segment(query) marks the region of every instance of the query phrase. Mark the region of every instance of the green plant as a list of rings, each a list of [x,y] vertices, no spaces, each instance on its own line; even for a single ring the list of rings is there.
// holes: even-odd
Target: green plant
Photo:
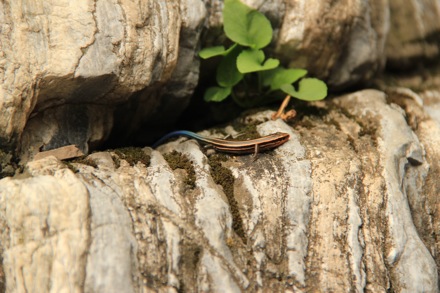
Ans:
[[[243,107],[251,107],[267,103],[284,96],[283,92],[298,99],[309,101],[321,100],[327,96],[327,86],[321,80],[314,78],[304,78],[308,71],[302,69],[287,69],[280,66],[279,60],[272,58],[266,58],[263,49],[270,44],[273,32],[270,22],[263,14],[249,7],[238,0],[225,0],[223,12],[224,30],[226,36],[234,43],[227,49],[223,46],[204,48],[199,52],[199,56],[204,59],[218,56],[222,56],[216,74],[216,80],[218,85],[207,89],[204,96],[205,100],[211,102],[219,102],[231,96],[237,104]]]

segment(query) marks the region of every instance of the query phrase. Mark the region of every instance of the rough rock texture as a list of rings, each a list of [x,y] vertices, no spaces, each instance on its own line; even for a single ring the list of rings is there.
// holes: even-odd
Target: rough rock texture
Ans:
[[[199,36],[205,15],[205,8],[201,0],[163,1],[150,0],[144,1],[99,1],[83,0],[75,2],[38,0],[29,2],[24,1],[1,1],[0,6],[0,117],[0,136],[2,146],[15,149],[22,136],[21,149],[25,154],[54,148],[68,144],[76,144],[84,151],[108,138],[115,123],[122,126],[125,134],[130,134],[147,119],[152,119],[159,107],[166,113],[178,114],[186,103],[198,80],[198,61],[194,53],[198,45]]]
[[[291,67],[308,68],[311,73],[327,80],[332,87],[344,87],[370,78],[384,66],[384,46],[389,26],[389,16],[387,2],[379,0],[367,1],[360,0],[354,1],[287,1],[287,7],[277,44],[277,51]]]
[[[293,0],[277,1],[245,0],[244,2],[253,7],[257,8],[268,16],[273,24],[275,41],[274,52],[289,67],[307,68],[311,74],[326,80],[334,88],[343,88],[369,79],[384,67],[385,61],[385,44],[388,34],[390,23],[389,6],[388,1],[380,0],[332,1],[328,0],[320,1]],[[210,1],[214,3],[208,11],[210,26],[216,28],[221,25],[221,6],[218,1]],[[210,42],[218,42],[222,40],[215,33],[204,40]]]
[[[137,138],[151,139],[159,129],[174,121],[186,106],[199,78],[198,47],[222,43],[222,0],[136,0],[22,1],[0,0],[0,176],[12,176],[0,179],[0,292],[283,292],[439,292],[440,240],[440,69],[433,67],[397,75],[387,74],[371,82],[377,90],[364,90],[306,105],[298,103],[298,117],[290,123],[269,120],[273,110],[254,111],[216,132],[204,130],[203,134],[216,137],[254,129],[262,135],[280,131],[290,133],[290,141],[275,150],[254,157],[222,155],[199,146],[194,140],[178,139],[155,150],[130,148],[99,152],[65,162],[50,156],[32,161],[35,153],[72,157],[82,152],[88,154],[104,141],[122,141],[137,133]],[[421,67],[420,61],[439,59],[439,1],[356,0],[350,1],[242,0],[267,14],[274,28],[274,43],[270,49],[287,65],[306,67],[311,74],[325,79],[333,90],[371,80],[387,63],[394,68]],[[75,144],[73,155],[59,148]]]
[[[272,152],[262,154],[255,160],[250,156],[223,156],[201,149],[194,140],[181,139],[164,145],[157,152],[147,148],[137,154],[141,161],[133,160],[127,155],[104,152],[92,154],[82,163],[70,163],[71,172],[66,165],[52,157],[28,163],[23,178],[5,178],[0,183],[1,239],[7,292],[25,291],[29,292],[72,290],[93,292],[138,292],[151,290],[233,292],[277,291],[338,292],[357,291],[438,292],[439,234],[440,218],[438,198],[440,187],[437,178],[440,171],[438,146],[440,95],[425,102],[414,92],[395,90],[387,95],[377,90],[366,90],[316,104],[308,109],[320,116],[306,115],[291,126],[279,120],[264,122],[273,111],[261,112],[241,118],[244,123],[259,123],[256,130],[262,135],[278,131],[290,133],[291,140]],[[395,99],[401,101],[403,109],[391,102]],[[234,132],[229,126],[225,131]]]
[[[8,0],[0,2],[0,143],[4,150],[19,152],[24,163],[36,153],[75,143],[85,154],[107,141],[118,144],[132,140],[145,144],[163,128],[173,123],[186,106],[199,78],[199,62],[197,52],[201,45],[221,44],[225,38],[221,31],[223,2],[219,0],[139,1],[113,1],[83,0],[74,4],[59,0],[48,3],[44,1],[20,2]],[[311,75],[324,79],[334,89],[341,89],[369,80],[382,70],[387,57],[390,64],[411,65],[422,59],[438,59],[439,3],[435,0],[414,0],[407,5],[398,1],[373,0],[339,1],[245,0],[247,4],[259,9],[269,17],[274,28],[274,42],[271,49],[287,66],[307,68]],[[202,27],[206,31],[201,38]]]
[[[389,0],[391,19],[390,33],[387,38],[386,53],[387,59],[390,66],[399,69],[416,65],[421,61],[432,61],[439,60],[440,48],[440,2],[437,0],[412,0],[408,1],[402,0]]]
[[[320,1],[294,0],[276,1],[244,0],[247,4],[262,11],[270,18],[275,30],[274,52],[287,66],[307,68],[311,74],[326,80],[334,88],[342,89],[360,82],[369,80],[384,68],[385,62],[396,68],[415,66],[422,60],[438,60],[440,53],[440,22],[440,4],[438,0],[416,0],[412,1],[394,0],[360,0],[352,1],[342,0],[334,1],[326,0]],[[209,24],[216,32],[221,24],[221,1],[213,0],[208,10]],[[217,32],[204,39],[207,43],[223,41]]]

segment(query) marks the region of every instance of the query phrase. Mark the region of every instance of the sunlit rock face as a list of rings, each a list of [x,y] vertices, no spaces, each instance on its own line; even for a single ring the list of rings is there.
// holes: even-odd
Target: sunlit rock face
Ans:
[[[12,149],[19,147],[25,155],[70,144],[76,144],[85,152],[106,140],[116,125],[125,131],[121,139],[134,132],[161,110],[161,117],[175,117],[182,111],[198,81],[199,65],[196,53],[205,13],[205,7],[201,1],[141,1],[134,3],[130,1],[83,1],[78,2],[54,1],[50,3],[43,1],[24,2],[8,1],[0,3],[1,33],[0,61],[2,82],[0,88],[0,135],[3,145]]]
[[[154,149],[143,145],[139,148],[92,151],[110,140],[122,142],[135,135],[148,139],[173,123],[187,106],[200,78],[208,77],[216,72],[200,72],[198,50],[204,46],[223,44],[222,17],[223,0],[70,1],[0,1],[0,177],[0,201],[0,292],[44,292],[48,291],[127,292],[169,291],[174,292],[340,292],[355,291],[438,292],[440,200],[440,68],[430,61],[439,59],[439,1],[280,1],[247,0],[243,2],[265,13],[273,25],[274,39],[268,50],[287,67],[305,67],[310,75],[324,79],[332,90],[344,90],[323,101],[296,105],[297,116],[292,121],[270,120],[275,108],[253,109],[217,128],[200,131],[201,136],[224,138],[226,134],[236,137],[249,130],[262,136],[277,132],[289,133],[291,140],[273,150],[253,155],[221,154],[191,139],[179,138]],[[375,88],[348,92],[354,86],[363,88],[366,83]],[[385,66],[402,71],[395,76],[385,70]]]
[[[128,151],[98,152],[80,160],[64,163],[51,156],[28,163],[23,175],[0,180],[0,198],[4,283],[8,291],[23,291],[29,288],[49,288],[60,291],[64,288],[84,288],[91,292],[117,289],[130,292],[153,290],[222,291],[237,292],[258,290],[375,291],[392,288],[403,288],[412,292],[420,290],[435,292],[438,285],[436,237],[439,223],[438,198],[439,183],[436,179],[440,173],[438,147],[440,130],[439,117],[425,112],[422,97],[412,92],[397,90],[386,93],[374,90],[365,90],[311,105],[309,109],[322,115],[305,116],[294,124],[269,120],[274,111],[261,111],[241,118],[241,123],[257,124],[255,130],[262,135],[278,132],[289,133],[290,140],[277,148],[257,155],[222,155],[199,145],[196,141],[182,138],[165,144],[156,150],[147,148]],[[440,98],[431,98],[429,108],[440,107]],[[227,126],[222,132],[237,135],[233,127]],[[206,131],[201,135],[212,136],[217,134]],[[401,101],[399,106],[391,101]]]

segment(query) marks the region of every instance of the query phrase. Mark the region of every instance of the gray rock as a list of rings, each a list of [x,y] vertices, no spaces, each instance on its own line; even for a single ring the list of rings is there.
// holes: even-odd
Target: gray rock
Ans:
[[[107,141],[127,141],[135,136],[139,138],[156,136],[159,126],[164,127],[172,124],[188,104],[199,79],[199,60],[196,54],[200,47],[221,43],[226,39],[221,30],[223,1],[189,0],[177,2],[148,0],[136,5],[127,2],[99,1],[78,5],[66,4],[62,1],[47,5],[40,1],[32,5],[6,1],[0,5],[1,34],[0,63],[2,80],[0,88],[0,143],[6,151],[18,151],[23,162],[29,161],[35,153],[73,144],[86,153]],[[260,10],[268,16],[274,28],[274,42],[269,49],[289,67],[305,67],[311,75],[326,80],[332,89],[342,89],[371,79],[382,70],[386,61],[390,64],[416,65],[419,60],[437,58],[439,54],[437,38],[439,9],[437,1],[414,1],[409,5],[400,5],[398,1],[374,1],[358,0],[347,5],[345,1],[325,1],[320,3],[307,1],[266,1],[246,0],[247,4]],[[429,11],[426,17],[421,17],[423,11]]]
[[[377,83],[382,90],[365,90],[298,107],[299,118],[291,123],[270,120],[273,110],[253,111],[220,131],[237,135],[232,125],[254,125],[261,135],[282,131],[290,134],[290,141],[272,151],[254,156],[223,156],[181,137],[154,150],[150,148],[99,152],[64,163],[47,151],[74,144],[75,153],[61,155],[66,158],[88,153],[107,140],[124,140],[139,132],[149,139],[161,127],[172,123],[188,104],[200,76],[197,52],[201,46],[223,43],[221,8],[223,0],[143,1],[92,1],[78,3],[56,0],[49,4],[43,1],[0,1],[0,114],[1,176],[14,174],[16,153],[24,166],[24,171],[0,180],[0,292],[148,292],[152,291],[225,292],[344,292],[349,291],[438,292],[440,213],[438,195],[440,188],[440,73],[416,73],[414,79],[394,78],[392,88],[386,78]],[[245,0],[247,4],[267,14],[276,32],[270,50],[289,67],[306,67],[312,75],[325,79],[333,90],[371,80],[387,63],[400,69],[418,65],[419,60],[438,60],[438,1],[317,1]],[[50,155],[33,161],[35,153]],[[202,133],[209,136],[220,135],[206,130]]]
[[[389,1],[391,18],[390,32],[387,38],[386,51],[386,55],[389,65],[395,69],[403,69],[416,66],[424,61],[425,63],[438,60],[440,52],[440,25],[439,21],[440,15],[440,5],[439,1],[433,0],[413,0],[409,1],[395,0]]]
[[[47,150],[70,144],[77,144],[84,153],[106,140],[116,125],[123,127],[123,134],[131,135],[146,121],[153,118],[158,109],[175,117],[182,110],[198,81],[198,60],[195,53],[205,15],[205,8],[200,0],[176,2],[147,0],[136,4],[124,1],[95,1],[79,4],[67,4],[63,1],[26,3],[7,1],[0,4],[1,35],[0,62],[2,80],[0,90],[0,135],[2,146],[15,150],[18,145],[25,156],[31,156],[40,150]],[[133,107],[137,112],[126,115]]]
[[[156,150],[146,149],[137,151],[150,160],[133,161],[128,154],[103,152],[90,155],[83,163],[70,163],[73,172],[52,156],[28,163],[27,172],[20,177],[0,180],[0,198],[3,262],[7,291],[58,290],[69,288],[91,292],[134,292],[154,290],[223,291],[233,292],[252,291],[373,291],[438,292],[438,246],[431,236],[438,233],[439,218],[437,208],[438,182],[429,177],[439,173],[437,139],[431,136],[439,130],[438,118],[424,113],[422,96],[395,90],[389,96],[405,95],[406,110],[387,101],[384,92],[365,90],[313,105],[325,113],[320,117],[306,116],[292,127],[281,121],[267,121],[273,111],[263,111],[244,117],[242,121],[258,122],[257,131],[262,135],[283,130],[291,135],[290,141],[271,152],[259,154],[256,160],[249,155],[220,157],[200,147],[194,140],[182,139],[167,143]],[[407,123],[406,116],[422,118],[415,133]],[[233,128],[227,127],[224,131],[233,133]]]
[[[369,1],[359,0],[348,4],[344,1],[323,1],[319,2],[305,1],[288,1],[284,18],[277,41],[276,52],[289,67],[302,68],[307,68],[311,74],[326,80],[332,87],[343,88],[371,78],[375,73],[383,68],[384,62],[384,44],[387,36],[389,24],[389,16],[387,3],[383,1]]]

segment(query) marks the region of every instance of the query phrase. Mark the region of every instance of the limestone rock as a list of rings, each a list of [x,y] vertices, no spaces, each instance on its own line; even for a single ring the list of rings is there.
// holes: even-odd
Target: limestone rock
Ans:
[[[87,190],[82,182],[67,168],[61,168],[62,164],[53,158],[46,161],[47,165],[35,167],[27,179],[16,179],[6,178],[2,180],[0,194],[0,203],[2,232],[1,237],[2,264],[5,275],[2,283],[4,292],[59,292],[67,290],[80,291],[83,286],[86,270],[85,264],[89,255],[88,250],[91,239],[88,226],[90,214],[89,199]]]
[[[437,0],[416,0],[409,2],[394,0],[390,1],[378,0],[336,1],[271,1],[245,0],[244,2],[266,14],[270,19],[274,28],[275,38],[274,50],[278,58],[290,67],[308,68],[310,74],[326,80],[333,89],[342,89],[370,79],[383,70],[385,63],[398,68],[405,66],[417,66],[421,60],[437,60],[440,54],[439,47],[439,24],[440,6]],[[223,41],[218,31],[221,24],[221,1],[213,0],[208,12],[209,18],[209,25],[214,33],[205,39],[209,43]]]
[[[3,146],[12,149],[20,147],[22,152],[31,154],[70,144],[76,144],[85,152],[107,139],[115,123],[123,124],[124,134],[132,133],[161,108],[164,112],[176,114],[181,111],[198,80],[198,63],[195,53],[205,13],[204,6],[201,0],[170,1],[95,1],[66,2],[60,0],[49,2],[39,0],[31,2],[1,1],[0,8],[1,31],[0,38],[0,137]],[[131,108],[137,109],[136,113],[126,114]]]
[[[413,67],[423,61],[434,61],[439,59],[440,51],[440,18],[440,3],[436,0],[413,0],[409,1],[395,0],[389,0],[391,20],[390,32],[387,39],[386,50],[386,54],[389,65],[396,69],[401,69],[407,67]]]
[[[221,30],[223,0],[142,1],[136,4],[129,1],[108,1],[84,0],[76,4],[68,4],[60,0],[53,1],[49,4],[41,0],[30,3],[7,0],[0,3],[1,32],[0,37],[0,144],[5,152],[19,152],[21,161],[26,162],[36,153],[72,144],[77,145],[85,154],[105,142],[129,142],[136,134],[137,142],[146,143],[149,138],[154,137],[159,125],[163,128],[174,121],[187,105],[199,79],[199,62],[197,51],[201,46],[222,43],[225,38]],[[415,64],[422,59],[434,59],[438,57],[438,22],[439,6],[436,0],[421,0],[405,5],[396,0],[316,1],[247,0],[243,2],[266,13],[274,28],[274,42],[270,49],[287,66],[308,68],[309,74],[326,80],[332,89],[341,89],[369,80],[382,70],[386,61],[390,64]],[[202,37],[202,27],[207,29]]]
[[[370,78],[377,72],[383,68],[384,62],[384,46],[387,35],[390,20],[388,10],[387,1],[369,1],[360,0],[352,2],[340,1],[286,1],[286,11],[277,41],[277,52],[290,67],[308,68],[311,74],[327,80],[331,86],[342,88]]]
[[[436,241],[439,231],[438,191],[439,155],[437,150],[440,125],[437,111],[425,112],[424,96],[397,90],[389,91],[389,101],[383,92],[367,90],[313,104],[311,111],[322,115],[306,115],[291,126],[281,121],[267,121],[273,111],[260,112],[242,118],[242,122],[258,122],[257,131],[262,135],[283,130],[291,135],[290,141],[270,152],[259,154],[256,160],[250,156],[222,156],[201,148],[194,140],[181,139],[165,144],[157,150],[146,148],[133,155],[104,152],[89,155],[86,161],[69,163],[69,167],[52,157],[28,163],[26,173],[17,178],[7,178],[0,181],[0,198],[3,262],[7,291],[58,291],[68,287],[89,292],[187,291],[317,291],[321,292],[372,291],[438,292],[439,245]],[[429,108],[439,107],[440,99],[431,98]],[[403,101],[399,107],[393,100]],[[56,263],[57,271],[49,265]],[[228,126],[226,132],[234,132]]]
[[[286,66],[297,68],[307,68],[310,74],[326,80],[332,88],[343,88],[371,78],[375,74],[384,68],[385,60],[385,42],[388,35],[390,19],[388,2],[379,0],[334,1],[292,1],[272,1],[246,0],[245,3],[261,11],[270,18],[274,30],[274,50],[276,55]],[[216,4],[208,10],[209,24],[215,32],[221,24],[221,1],[211,1]],[[210,43],[223,41],[217,32],[203,41]]]
[[[381,90],[365,90],[306,105],[299,104],[297,120],[291,123],[270,120],[273,110],[260,110],[246,115],[220,131],[235,135],[239,131],[230,125],[253,126],[261,136],[278,131],[290,133],[290,140],[278,148],[255,157],[222,155],[200,146],[196,141],[180,138],[155,149],[122,149],[95,153],[75,160],[61,161],[53,156],[32,160],[35,154],[72,144],[86,154],[104,141],[126,139],[148,122],[150,127],[144,127],[145,137],[152,137],[158,125],[170,124],[186,106],[199,78],[197,51],[201,44],[215,44],[225,40],[220,29],[222,0],[139,1],[115,0],[50,1],[0,1],[0,114],[1,176],[14,174],[17,161],[10,153],[16,151],[26,165],[13,176],[0,180],[0,292],[147,292],[151,291],[226,292],[351,292],[439,292],[440,206],[438,196],[440,188],[440,74],[427,80],[425,74],[407,80],[396,79],[394,88],[386,80],[376,83]],[[333,89],[346,87],[369,79],[389,62],[407,66],[438,57],[438,2],[425,0],[411,1],[404,5],[396,0],[319,1],[243,0],[268,15],[276,35],[271,50],[289,66],[306,67],[311,74],[327,80]],[[404,21],[413,26],[403,38]],[[213,136],[220,134],[205,130],[203,134]]]
[[[84,156],[85,154],[80,151],[75,145],[71,145],[63,147],[47,151],[38,153],[34,156],[33,160],[38,160],[49,156],[53,156],[60,160],[65,160]]]

